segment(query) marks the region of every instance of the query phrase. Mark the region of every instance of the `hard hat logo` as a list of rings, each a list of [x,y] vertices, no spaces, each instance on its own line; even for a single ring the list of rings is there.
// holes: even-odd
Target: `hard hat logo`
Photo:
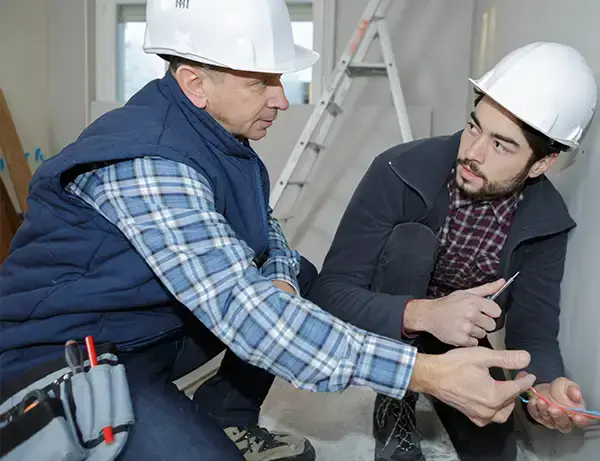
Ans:
[[[595,111],[597,100],[597,84],[591,69],[578,51],[566,45],[548,42],[536,42],[514,50],[500,60],[495,66],[479,79],[469,79],[474,86],[509,111],[519,119],[552,139],[573,149],[579,147],[580,140]]]
[[[319,55],[314,51],[294,43],[290,18],[285,0],[221,0],[217,1],[163,0],[146,0],[146,30],[143,48],[146,53],[180,57],[193,61],[244,71],[280,74],[299,71],[311,66],[319,59]]]

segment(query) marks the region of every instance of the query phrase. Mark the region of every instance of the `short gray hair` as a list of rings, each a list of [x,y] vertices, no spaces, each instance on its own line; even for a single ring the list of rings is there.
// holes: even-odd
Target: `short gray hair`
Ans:
[[[199,68],[205,71],[210,73],[214,76],[222,76],[222,73],[218,67],[208,64],[195,61],[189,59],[176,56],[161,55],[162,58],[169,62],[169,70],[174,74],[177,70],[177,69],[183,65],[187,65],[192,67]]]

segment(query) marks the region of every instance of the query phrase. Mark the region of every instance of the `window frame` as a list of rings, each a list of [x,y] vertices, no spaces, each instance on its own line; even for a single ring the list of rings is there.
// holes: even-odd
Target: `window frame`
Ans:
[[[117,101],[117,67],[118,63],[117,46],[118,12],[121,5],[144,5],[147,0],[96,0],[95,43],[95,64],[96,68],[95,77],[95,87],[96,101],[113,102]],[[287,3],[312,3],[314,31],[313,48],[322,58],[313,66],[312,87],[312,100],[314,104],[318,101],[330,75],[334,69],[335,37],[336,21],[335,14],[337,0],[286,0]]]

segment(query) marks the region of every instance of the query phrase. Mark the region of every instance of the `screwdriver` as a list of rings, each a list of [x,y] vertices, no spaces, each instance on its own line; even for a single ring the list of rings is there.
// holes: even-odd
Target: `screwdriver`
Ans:
[[[84,372],[83,360],[83,356],[80,348],[75,340],[68,340],[65,345],[65,359],[72,372],[73,375],[76,375],[77,373]]]
[[[67,364],[71,370],[72,374],[73,375],[84,371],[83,362],[83,358],[82,353],[76,341],[74,340],[68,340],[65,345],[65,359]],[[24,409],[23,414],[27,413],[29,411],[33,408],[38,405],[39,401],[35,401]]]
[[[492,301],[494,301],[516,278],[520,272],[516,272],[499,290],[490,297],[488,298]]]

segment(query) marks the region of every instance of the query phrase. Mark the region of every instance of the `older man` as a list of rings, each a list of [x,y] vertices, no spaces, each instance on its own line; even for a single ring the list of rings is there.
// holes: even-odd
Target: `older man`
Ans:
[[[503,326],[506,313],[506,347],[530,351],[533,360],[529,370],[538,377],[537,390],[546,399],[567,407],[585,406],[578,385],[566,378],[558,342],[560,288],[569,231],[575,226],[559,193],[544,175],[561,151],[577,148],[596,106],[597,91],[593,73],[577,50],[557,43],[532,43],[509,54],[479,80],[471,80],[476,89],[475,107],[462,131],[450,136],[427,139],[394,147],[376,158],[351,200],[309,299],[346,321],[379,334],[416,344],[426,353],[443,353],[457,346],[489,345],[487,334]],[[420,448],[415,415],[416,394],[409,392],[401,403],[386,396],[378,396],[373,417],[378,460],[420,461],[424,459]],[[516,445],[510,424],[479,427],[446,405],[435,406],[463,461],[513,461],[516,456]],[[580,416],[570,416],[533,398],[528,407],[531,417],[548,427],[566,431],[587,421]],[[520,272],[513,284],[488,306],[476,306],[464,300],[464,291]]]
[[[136,421],[121,459],[125,461],[151,459],[226,460],[313,460],[315,451],[306,440],[258,427],[259,410],[276,375],[305,390],[337,392],[351,385],[367,386],[382,394],[401,399],[408,388],[437,396],[482,425],[507,420],[514,406],[514,397],[534,383],[532,375],[498,386],[489,375],[490,365],[519,370],[530,362],[528,353],[494,353],[482,349],[467,358],[460,350],[437,358],[417,353],[414,347],[358,329],[337,319],[301,297],[316,274],[313,266],[290,249],[268,207],[269,183],[266,169],[247,141],[262,139],[280,111],[289,107],[280,83],[280,74],[310,67],[319,56],[293,43],[291,25],[284,0],[221,0],[217,2],[148,0],[145,50],[168,59],[170,67],[163,79],[149,83],[124,106],[99,118],[72,144],[40,166],[31,182],[28,217],[13,241],[11,253],[2,267],[0,351],[3,381],[20,378],[63,353],[64,342],[92,335],[98,343],[114,343],[126,368]],[[187,399],[171,382],[206,362],[224,349],[228,349],[218,375]],[[465,297],[483,308],[494,304],[472,293]]]

